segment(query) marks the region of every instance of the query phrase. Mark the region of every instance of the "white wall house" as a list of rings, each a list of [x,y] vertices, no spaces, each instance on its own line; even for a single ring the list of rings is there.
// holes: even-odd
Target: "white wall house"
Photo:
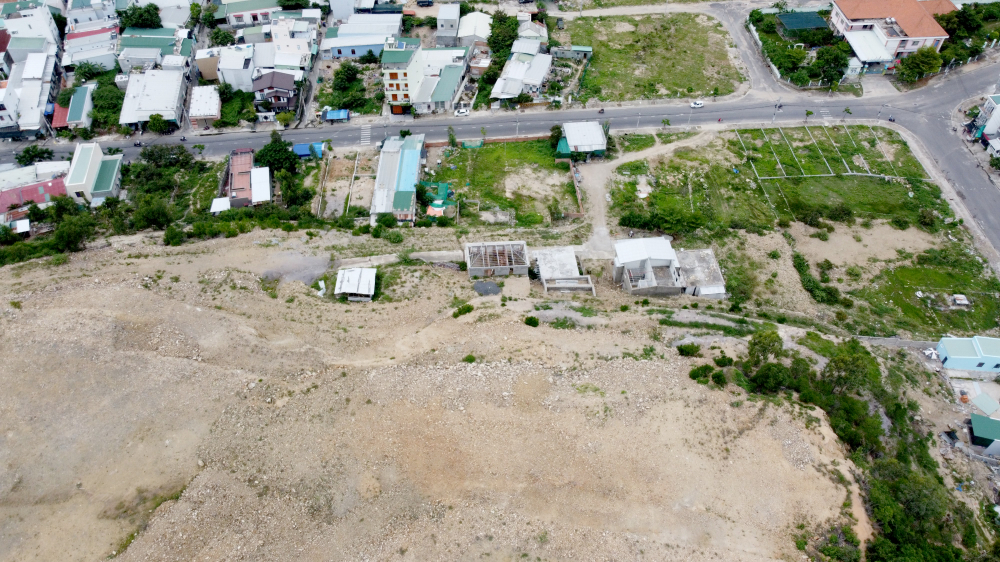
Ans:
[[[231,84],[234,89],[249,92],[253,91],[252,86],[255,67],[253,60],[254,56],[255,45],[237,45],[220,49],[218,68],[218,76],[221,81]]]
[[[939,14],[954,11],[956,7],[948,0],[835,0],[832,5],[830,22],[836,34],[844,37],[851,45],[859,59],[867,64],[896,60],[905,57],[920,48],[929,46],[938,51],[949,36],[933,17]]]

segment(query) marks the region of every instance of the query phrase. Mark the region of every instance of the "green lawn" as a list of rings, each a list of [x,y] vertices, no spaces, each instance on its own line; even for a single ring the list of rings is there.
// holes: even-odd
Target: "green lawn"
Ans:
[[[743,78],[729,60],[726,50],[731,38],[715,19],[702,15],[681,13],[650,16],[624,16],[574,19],[566,23],[573,44],[593,46],[594,54],[582,83],[581,98],[597,98],[603,101],[617,101],[671,97],[699,97],[732,93]]]
[[[656,141],[655,137],[651,134],[633,134],[627,133],[618,137],[618,146],[625,152],[637,152],[654,146]]]
[[[551,200],[542,200],[520,195],[510,198],[506,196],[505,180],[510,174],[532,172],[546,173],[553,172],[566,173],[566,184],[553,193],[564,212],[572,212],[576,207],[575,193],[568,175],[568,164],[555,162],[556,155],[548,140],[511,143],[492,143],[476,149],[448,148],[433,181],[449,182],[459,198],[481,200],[485,209],[490,203],[502,209],[516,211],[518,225],[529,226],[543,222]]]

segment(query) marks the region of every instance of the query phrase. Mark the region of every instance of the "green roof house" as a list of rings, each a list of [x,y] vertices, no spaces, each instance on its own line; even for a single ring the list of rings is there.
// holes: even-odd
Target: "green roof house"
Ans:
[[[972,444],[981,447],[985,449],[984,454],[988,456],[1000,456],[1000,420],[995,419],[975,413],[971,413],[970,434]]]
[[[118,196],[120,192],[120,172],[123,155],[119,154],[106,156],[98,143],[79,143],[76,148],[70,167],[65,180],[67,195],[73,198],[77,203],[84,204],[89,202],[93,206],[99,206],[107,197]]]

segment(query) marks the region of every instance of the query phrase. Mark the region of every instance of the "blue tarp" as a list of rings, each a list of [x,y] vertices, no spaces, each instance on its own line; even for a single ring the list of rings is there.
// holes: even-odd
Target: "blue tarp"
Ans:
[[[314,151],[316,156],[322,156],[323,152],[323,142],[318,142],[310,144],[307,143],[295,144],[292,147],[293,152],[300,157],[304,158],[313,156]],[[312,145],[313,151],[309,150]]]
[[[350,114],[349,110],[341,109],[339,110],[331,110],[327,111],[325,119],[327,120],[340,121],[350,121]]]

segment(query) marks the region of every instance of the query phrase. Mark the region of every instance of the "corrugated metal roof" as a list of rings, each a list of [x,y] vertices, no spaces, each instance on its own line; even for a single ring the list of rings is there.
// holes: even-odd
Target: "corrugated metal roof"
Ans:
[[[141,28],[129,27],[122,32],[122,36],[160,37],[167,37],[174,38],[176,30],[164,28]]]
[[[563,131],[568,144],[571,150],[575,152],[586,152],[606,150],[606,138],[602,126],[597,121],[584,121],[582,122],[568,122],[563,124]]]
[[[356,294],[374,296],[376,273],[376,268],[350,268],[338,270],[334,294]]]
[[[454,97],[458,89],[464,73],[464,68],[459,66],[446,66],[440,71],[439,80],[431,96],[431,101],[436,102],[442,102],[451,101]]]
[[[223,5],[223,7],[216,12],[216,19],[220,19],[220,13],[223,18],[227,15],[246,12],[256,10],[280,11],[281,9],[276,0],[244,0],[237,2],[232,2]]]
[[[410,211],[414,208],[415,195],[415,191],[396,191],[393,197],[393,211]]]
[[[1000,439],[1000,420],[993,419],[973,412],[971,416],[973,431],[976,437],[991,440],[996,440]]]
[[[1000,339],[987,337],[975,336],[973,339],[975,340],[977,345],[984,356],[1000,357]]]
[[[944,348],[947,355],[951,357],[974,358],[979,357],[980,354],[973,342],[971,338],[942,338],[940,343]]]
[[[1000,403],[988,395],[982,392],[980,392],[977,396],[972,399],[973,404],[977,406],[984,414],[988,416],[1000,409]]]
[[[179,54],[185,57],[190,57],[192,53],[193,49],[194,43],[192,39],[184,39],[181,44],[181,48]]]
[[[213,198],[209,212],[213,214],[222,212],[230,209],[231,205],[229,197]]]
[[[162,55],[167,55],[174,54],[174,40],[172,37],[168,38],[158,37],[121,37],[119,41],[118,49],[119,55],[124,48],[155,48],[160,49]]]
[[[271,200],[271,185],[269,167],[260,167],[258,168],[253,168],[250,173],[251,189],[251,199],[252,203],[259,203]]]
[[[381,61],[383,64],[394,63],[402,63],[409,62],[416,50],[408,50],[383,50],[381,56]]]

